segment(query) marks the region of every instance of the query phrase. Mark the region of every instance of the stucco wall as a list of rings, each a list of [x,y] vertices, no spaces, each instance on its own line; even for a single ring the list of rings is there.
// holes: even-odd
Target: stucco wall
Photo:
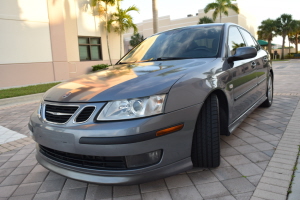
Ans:
[[[42,62],[47,62],[52,61],[52,57],[50,41],[49,26],[47,7],[47,3],[46,0],[0,0],[0,25],[1,29],[0,34],[0,64],[19,63]]]
[[[0,88],[4,88],[58,81],[62,81],[91,71],[91,66],[96,64],[109,63],[108,58],[106,38],[106,31],[98,16],[94,15],[88,1],[83,0],[0,0],[0,25],[1,29],[0,34]],[[97,61],[80,61],[78,46],[78,36],[96,36],[101,37],[103,60]],[[109,34],[109,40],[111,52],[111,56],[114,63],[120,58],[120,36],[113,32]],[[116,7],[109,7],[109,12],[114,12]]]

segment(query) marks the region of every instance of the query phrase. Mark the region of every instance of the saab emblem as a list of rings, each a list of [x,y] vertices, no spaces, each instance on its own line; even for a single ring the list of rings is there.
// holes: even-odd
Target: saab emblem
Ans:
[[[70,95],[73,93],[70,92],[66,93],[66,94],[62,96],[62,98],[66,98],[70,96]]]

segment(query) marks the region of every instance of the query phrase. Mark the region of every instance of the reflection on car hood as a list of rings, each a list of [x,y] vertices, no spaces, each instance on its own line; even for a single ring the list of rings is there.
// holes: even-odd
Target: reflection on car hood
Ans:
[[[215,60],[215,58],[208,58],[206,59],[190,59],[171,61],[161,61],[140,63],[117,65],[111,69],[77,77],[66,82],[62,83],[47,91],[44,96],[44,101],[69,102],[96,102],[141,97],[159,94],[168,93],[168,92],[173,84],[190,70]]]

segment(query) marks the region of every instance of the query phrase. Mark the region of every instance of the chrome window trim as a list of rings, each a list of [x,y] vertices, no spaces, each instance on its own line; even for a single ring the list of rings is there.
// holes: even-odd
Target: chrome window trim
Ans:
[[[81,106],[77,105],[70,105],[54,104],[45,103],[41,104],[43,105],[42,115],[43,115],[42,117],[44,121],[50,124],[63,125],[69,122],[74,115],[78,110],[78,108]],[[60,123],[48,121],[45,116],[46,109],[46,105],[61,106],[70,106],[77,107],[77,108],[67,121],[64,123]]]
[[[93,105],[85,105],[87,106],[83,106],[77,113],[74,117],[73,120],[73,124],[81,124],[87,122],[89,120],[96,110],[97,107]],[[88,119],[82,122],[77,122],[75,121],[80,113],[82,112],[84,108],[86,108],[87,107],[94,107],[95,108],[93,112],[91,114]]]

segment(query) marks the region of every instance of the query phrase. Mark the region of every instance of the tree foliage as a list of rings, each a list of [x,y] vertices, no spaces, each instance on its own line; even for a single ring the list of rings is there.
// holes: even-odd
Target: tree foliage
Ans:
[[[143,35],[141,35],[138,33],[135,34],[131,36],[131,40],[129,42],[132,47],[134,47],[144,40],[144,39]]]
[[[293,20],[292,15],[288,14],[282,14],[281,16],[276,19],[276,26],[277,28],[276,33],[282,36],[283,40],[282,41],[282,47],[284,47],[285,43],[286,36],[293,30],[293,26],[295,25],[295,20]],[[284,59],[284,48],[282,48],[281,55],[281,59]]]
[[[108,33],[107,26],[108,28],[109,17],[110,17],[108,13],[108,6],[114,6],[118,0],[92,0],[91,2],[91,6],[94,8],[96,8],[98,13],[101,20],[105,22],[106,31],[106,35],[107,47],[110,64],[111,66],[112,64],[112,63],[110,51],[109,44]],[[104,3],[104,7],[103,5],[102,3]]]
[[[294,25],[293,23],[293,28],[289,35],[289,41],[294,44],[295,44],[296,49],[296,53],[298,53],[298,45],[300,42],[300,20],[295,20]]]
[[[215,2],[211,3],[210,3],[204,8],[204,12],[206,13],[210,11],[210,10],[214,10],[213,15],[213,20],[217,20],[216,19],[219,14],[220,20],[221,23],[222,14],[228,16],[228,10],[230,9],[234,11],[239,14],[239,8],[231,2],[236,0],[216,0]]]
[[[206,16],[205,16],[201,18],[200,17],[198,24],[203,24],[214,23],[214,20],[213,19]]]
[[[273,39],[277,34],[276,33],[277,28],[276,23],[276,21],[271,19],[267,19],[267,20],[262,21],[260,27],[259,25],[257,33],[258,35],[258,39],[267,40],[268,42],[268,50],[270,54],[271,52],[271,43]]]
[[[130,12],[134,11],[139,12],[139,9],[134,5],[126,9],[121,9],[118,3],[117,8],[117,12],[113,13],[110,20],[108,22],[108,30],[110,33],[111,29],[111,28],[117,33],[120,35],[120,58],[122,55],[122,34],[123,34],[129,30],[131,28],[133,28],[134,32],[134,34],[137,33],[138,29],[136,25],[136,24],[133,23],[133,19],[131,15],[130,16]]]

